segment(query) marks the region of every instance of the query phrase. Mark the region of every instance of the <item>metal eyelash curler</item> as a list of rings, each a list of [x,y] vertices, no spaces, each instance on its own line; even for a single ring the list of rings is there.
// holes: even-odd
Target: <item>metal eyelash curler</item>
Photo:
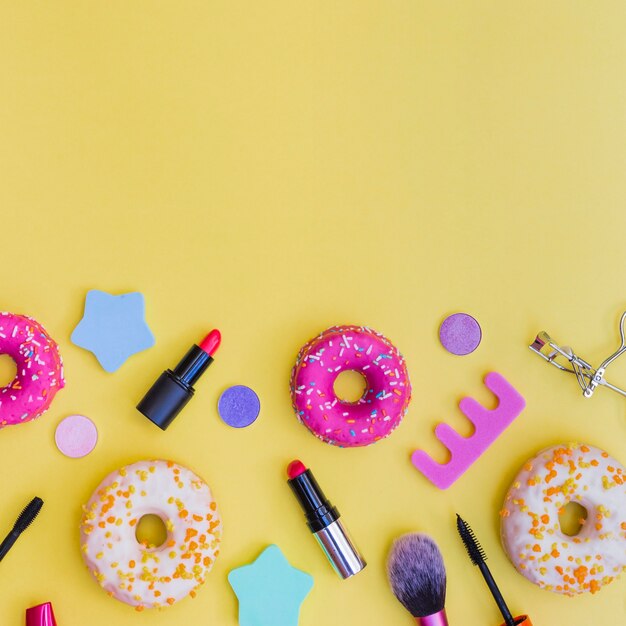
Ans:
[[[599,385],[605,386],[626,397],[625,391],[609,383],[604,377],[605,371],[608,366],[626,351],[626,338],[625,333],[626,311],[621,316],[619,327],[621,340],[620,347],[610,356],[602,362],[596,370],[590,364],[576,355],[570,347],[557,345],[545,331],[539,333],[533,343],[529,346],[531,350],[548,362],[564,372],[573,373],[583,391],[583,396],[590,399]],[[569,366],[557,362],[558,357],[562,357],[569,362]]]

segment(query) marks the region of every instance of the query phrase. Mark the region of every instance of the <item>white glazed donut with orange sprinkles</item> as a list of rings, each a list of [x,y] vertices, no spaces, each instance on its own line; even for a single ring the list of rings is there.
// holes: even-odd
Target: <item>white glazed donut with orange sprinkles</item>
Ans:
[[[626,567],[626,469],[604,451],[585,444],[563,444],[542,451],[524,465],[508,492],[501,515],[501,532],[503,544],[510,559],[518,571],[532,582],[545,589],[570,596],[586,592],[594,593],[617,577]],[[570,502],[578,503],[587,510],[587,516],[578,535],[568,536],[562,532],[558,514]]]
[[[204,583],[206,577],[219,553],[222,525],[215,501],[208,485],[198,476],[187,468],[170,461],[154,460],[134,463],[108,475],[98,487],[84,507],[80,530],[82,555],[89,570],[102,587],[114,598],[133,606],[137,609],[166,607],[189,595],[194,596],[197,588]],[[159,515],[167,528],[167,539],[163,545],[155,548],[138,543],[135,533],[138,522],[144,515]]]

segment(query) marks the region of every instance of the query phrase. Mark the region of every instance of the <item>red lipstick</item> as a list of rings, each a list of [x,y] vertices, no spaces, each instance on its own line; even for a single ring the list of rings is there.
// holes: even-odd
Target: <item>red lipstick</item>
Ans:
[[[288,476],[290,480],[292,480],[304,473],[307,469],[302,462],[298,460],[293,460],[289,465],[287,469]]]
[[[151,387],[136,407],[140,412],[163,430],[167,428],[193,396],[195,391],[194,385],[214,360],[213,356],[221,345],[221,333],[215,328],[198,344],[194,344],[175,368],[166,370]]]
[[[304,512],[308,527],[314,535],[335,570],[343,580],[360,572],[367,564],[359,552],[340,519],[340,514],[338,510],[326,497],[312,473],[300,460],[294,460],[288,465],[287,472],[289,478],[288,483],[301,506]]]
[[[210,356],[212,357],[218,349],[221,343],[221,334],[219,330],[214,329],[200,342],[199,347]]]

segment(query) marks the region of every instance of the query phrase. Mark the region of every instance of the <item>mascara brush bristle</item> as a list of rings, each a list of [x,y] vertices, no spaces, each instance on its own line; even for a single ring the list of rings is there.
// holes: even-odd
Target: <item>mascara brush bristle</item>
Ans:
[[[442,556],[435,542],[426,535],[415,533],[402,536],[393,543],[388,557],[387,568],[389,582],[396,597],[414,617],[423,617],[435,614],[443,610],[445,605],[446,589],[446,572]]]
[[[25,531],[32,523],[39,513],[44,503],[42,499],[38,497],[34,497],[22,511],[15,522],[14,530],[20,533]]]
[[[478,565],[485,562],[487,558],[486,554],[477,539],[471,527],[457,514],[457,528],[460,536],[464,544],[468,554],[473,564]]]

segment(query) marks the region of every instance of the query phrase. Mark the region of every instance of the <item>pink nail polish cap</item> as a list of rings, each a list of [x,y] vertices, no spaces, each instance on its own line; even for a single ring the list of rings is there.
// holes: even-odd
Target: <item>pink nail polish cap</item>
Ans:
[[[51,602],[49,602],[26,609],[26,626],[57,626]]]

